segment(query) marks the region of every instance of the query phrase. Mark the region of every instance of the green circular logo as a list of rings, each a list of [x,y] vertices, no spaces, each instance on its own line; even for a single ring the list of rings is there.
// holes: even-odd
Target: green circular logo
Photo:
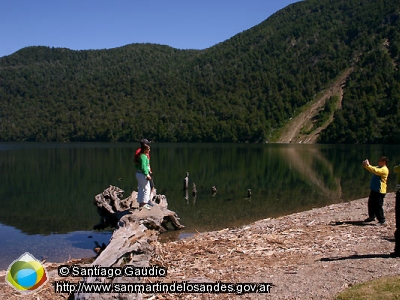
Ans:
[[[41,263],[34,257],[30,253],[26,252],[19,258],[12,263],[9,267],[7,271],[6,280],[10,285],[18,291],[23,291],[27,292],[34,291],[38,289],[44,285],[48,280],[47,272]]]

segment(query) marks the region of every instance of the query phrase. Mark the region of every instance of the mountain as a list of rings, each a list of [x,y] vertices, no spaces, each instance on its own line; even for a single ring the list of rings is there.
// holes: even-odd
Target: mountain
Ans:
[[[0,59],[0,141],[134,141],[144,137],[160,141],[254,142],[278,141],[283,129],[315,102],[320,103],[307,128],[302,128],[303,133],[320,126],[319,142],[328,143],[398,143],[400,139],[399,117],[400,113],[400,73],[398,67],[400,51],[400,4],[393,0],[310,0],[293,4],[276,13],[260,24],[206,50],[179,50],[166,46],[147,44],[134,44],[108,50],[71,51],[67,49],[43,47],[28,47]],[[323,101],[318,99],[346,73],[340,95],[332,95]]]

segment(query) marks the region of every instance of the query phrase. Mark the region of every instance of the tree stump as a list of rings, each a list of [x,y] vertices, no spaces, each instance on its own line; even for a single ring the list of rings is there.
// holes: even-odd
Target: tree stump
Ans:
[[[102,193],[96,196],[94,203],[101,218],[99,223],[93,227],[97,229],[103,229],[109,226],[116,227],[110,240],[109,245],[103,250],[92,264],[92,266],[111,267],[122,267],[129,265],[136,267],[149,267],[149,262],[154,250],[153,242],[157,240],[159,233],[167,230],[167,224],[170,222],[175,229],[181,229],[185,227],[179,223],[179,219],[176,213],[167,209],[168,204],[165,195],[156,195],[154,192],[151,196],[155,205],[149,210],[145,208],[140,208],[136,200],[138,194],[134,192],[126,199],[122,200],[124,191],[115,186],[111,186]],[[142,294],[115,293],[101,294],[77,293],[73,296],[78,300],[87,299],[142,299]],[[117,277],[113,278],[99,277],[86,277],[82,280],[87,283],[139,283],[143,282],[143,277]]]
[[[186,176],[183,181],[183,190],[187,190],[189,187],[189,172],[186,172]]]

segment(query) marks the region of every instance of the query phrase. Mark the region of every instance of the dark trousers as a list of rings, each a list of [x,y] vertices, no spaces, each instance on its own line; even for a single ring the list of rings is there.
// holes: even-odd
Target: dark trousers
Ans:
[[[368,201],[368,210],[369,218],[375,219],[375,216],[381,224],[385,222],[385,218],[383,209],[383,205],[385,194],[382,194],[371,190]]]
[[[400,190],[398,190],[396,194],[395,211],[396,224],[395,239],[395,249],[394,251],[399,254],[400,254]]]
[[[152,178],[150,181],[150,188],[153,189],[154,187],[154,182]]]

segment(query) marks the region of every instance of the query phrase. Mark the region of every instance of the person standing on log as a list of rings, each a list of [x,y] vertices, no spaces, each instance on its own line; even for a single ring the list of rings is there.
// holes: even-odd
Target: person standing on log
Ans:
[[[395,239],[395,247],[394,252],[390,253],[391,258],[392,257],[400,257],[400,165],[398,165],[394,167],[394,172],[397,173],[397,182],[395,190],[396,192],[395,213],[396,224]]]
[[[151,141],[150,141],[146,139],[142,139],[140,142],[141,147],[136,150],[135,155],[135,161],[138,161],[138,159],[141,153],[142,149],[144,146],[145,145],[150,145]],[[150,184],[151,192],[154,188],[154,183],[152,178],[150,181]],[[150,174],[152,177],[152,170],[150,166],[149,165],[150,170]],[[150,163],[150,153],[147,155],[148,157]]]
[[[363,163],[364,168],[373,174],[370,184],[370,188],[371,190],[368,201],[368,213],[369,217],[363,222],[373,222],[377,216],[380,225],[385,224],[385,219],[383,207],[384,198],[386,194],[387,188],[387,180],[389,173],[389,169],[387,168],[388,158],[385,156],[381,156],[378,162],[378,167],[371,166],[368,159],[364,160]]]
[[[137,170],[136,174],[136,178],[138,182],[138,190],[137,201],[139,204],[139,208],[144,206],[150,210],[149,202],[150,198],[150,190],[151,192],[150,182],[151,178],[150,173],[150,165],[149,158],[150,146],[146,144],[142,145],[140,154],[136,163]]]

